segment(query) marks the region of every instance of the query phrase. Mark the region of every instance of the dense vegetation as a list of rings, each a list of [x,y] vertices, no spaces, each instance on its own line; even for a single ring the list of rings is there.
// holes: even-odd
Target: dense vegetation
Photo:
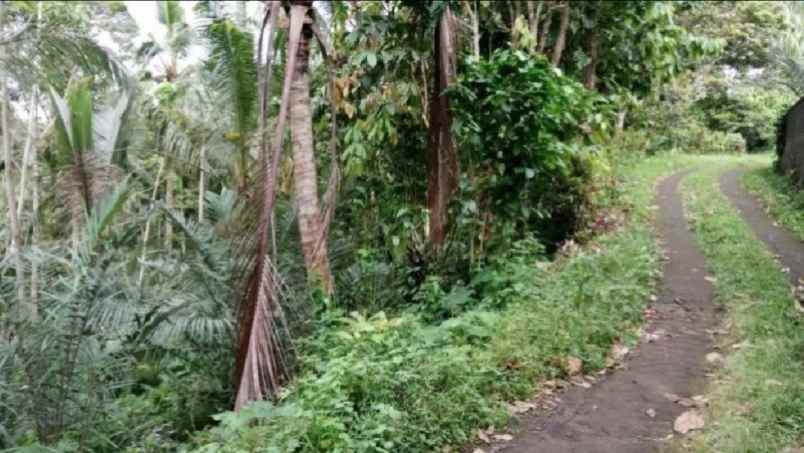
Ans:
[[[689,159],[678,154],[762,153],[775,147],[777,119],[804,90],[799,6],[773,2],[376,1],[290,2],[155,1],[147,18],[136,2],[0,2],[0,119],[4,221],[0,229],[0,448],[36,451],[303,451],[428,452],[472,442],[478,427],[504,426],[510,415],[506,403],[531,396],[539,381],[566,374],[568,357],[579,358],[587,371],[606,368],[612,345],[634,341],[657,276],[659,257],[650,225],[653,182]],[[795,441],[796,428],[775,428],[772,409],[756,425],[769,430],[769,444]],[[701,239],[717,270],[731,264],[705,228]],[[724,298],[749,283],[725,281]],[[766,295],[783,302],[777,281]]]

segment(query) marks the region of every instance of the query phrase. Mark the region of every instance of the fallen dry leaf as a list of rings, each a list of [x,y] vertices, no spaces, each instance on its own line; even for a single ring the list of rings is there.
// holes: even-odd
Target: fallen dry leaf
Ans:
[[[486,443],[490,443],[491,441],[487,434],[482,430],[478,430],[477,435],[478,438],[482,441]]]
[[[515,414],[519,414],[524,413],[534,408],[535,406],[534,404],[529,402],[523,401],[516,401],[513,403],[508,405],[509,411],[512,415]]]
[[[716,364],[714,365],[722,364],[724,360],[724,357],[719,353],[715,352],[711,352],[706,355],[706,361],[711,364]]]
[[[674,423],[674,431],[675,431],[681,434],[685,434],[693,430],[702,429],[705,425],[703,414],[694,408],[693,410],[689,410],[683,413],[678,417],[676,419]]]
[[[572,376],[582,373],[582,360],[576,357],[570,356],[566,358],[566,363],[567,373]]]
[[[496,441],[507,442],[513,440],[513,436],[509,434],[497,434],[493,436]]]
[[[656,412],[654,409],[650,408],[646,410],[646,413],[649,417],[653,418],[656,416]]]
[[[715,283],[717,282],[717,278],[709,276],[705,276],[704,279],[709,282],[711,283]]]
[[[477,448],[473,450],[473,453],[486,453],[486,451],[480,448]]]

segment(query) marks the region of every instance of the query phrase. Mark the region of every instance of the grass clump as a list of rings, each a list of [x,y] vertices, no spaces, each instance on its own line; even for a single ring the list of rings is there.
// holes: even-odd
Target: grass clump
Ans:
[[[695,445],[701,451],[754,452],[777,452],[800,441],[804,431],[804,338],[801,314],[795,310],[787,278],[766,248],[752,233],[726,198],[719,191],[718,182],[719,174],[738,163],[756,164],[757,160],[730,159],[721,161],[689,176],[684,183],[686,204],[699,242],[715,277],[718,302],[728,308],[726,323],[735,342],[739,342],[741,347],[732,351],[713,388],[711,414],[715,422],[710,424]]]

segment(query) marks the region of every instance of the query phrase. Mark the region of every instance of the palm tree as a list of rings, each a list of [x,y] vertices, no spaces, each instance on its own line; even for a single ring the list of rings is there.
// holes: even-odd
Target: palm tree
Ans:
[[[112,157],[119,144],[120,133],[124,117],[129,107],[130,97],[128,93],[120,92],[114,105],[95,111],[91,87],[93,82],[93,78],[86,78],[75,82],[69,87],[65,97],[62,97],[51,88],[51,97],[54,105],[56,140],[55,144],[57,169],[61,171],[63,188],[67,196],[73,227],[73,240],[76,247],[80,239],[80,233],[85,217],[91,213],[99,195],[105,192],[120,176],[120,171],[112,162]]]

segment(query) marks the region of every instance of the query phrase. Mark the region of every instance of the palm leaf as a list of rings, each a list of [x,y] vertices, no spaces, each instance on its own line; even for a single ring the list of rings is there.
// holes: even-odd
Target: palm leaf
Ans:
[[[207,28],[207,38],[209,43],[210,55],[207,64],[208,69],[214,74],[213,81],[214,86],[223,96],[226,103],[232,106],[234,131],[238,136],[241,146],[245,146],[246,136],[256,127],[257,89],[257,71],[254,52],[254,38],[252,34],[238,29],[233,22],[227,19],[218,19],[211,22]]]

